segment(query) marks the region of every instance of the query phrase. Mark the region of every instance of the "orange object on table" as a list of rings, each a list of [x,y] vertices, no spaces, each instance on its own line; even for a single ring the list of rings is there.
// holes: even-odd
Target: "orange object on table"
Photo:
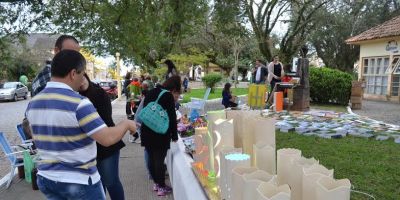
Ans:
[[[274,95],[274,111],[277,112],[282,111],[283,109],[283,92],[275,92]]]

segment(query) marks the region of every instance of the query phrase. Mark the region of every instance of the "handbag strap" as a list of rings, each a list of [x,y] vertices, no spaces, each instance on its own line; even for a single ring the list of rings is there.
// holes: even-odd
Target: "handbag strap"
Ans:
[[[162,89],[161,93],[158,95],[158,97],[155,102],[158,103],[158,101],[164,93],[169,92],[166,90]]]

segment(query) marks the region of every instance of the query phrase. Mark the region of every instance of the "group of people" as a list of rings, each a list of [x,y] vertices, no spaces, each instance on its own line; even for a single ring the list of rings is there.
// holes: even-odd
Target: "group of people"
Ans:
[[[113,123],[111,100],[102,88],[91,81],[86,73],[86,59],[79,53],[80,47],[79,42],[73,36],[63,35],[57,39],[54,50],[55,55],[51,62],[47,62],[45,68],[34,78],[32,86],[32,99],[28,105],[25,115],[29,122],[34,142],[38,151],[39,158],[37,178],[37,183],[40,190],[48,199],[105,199],[105,192],[108,191],[111,199],[124,199],[124,191],[119,176],[119,157],[120,151],[125,145],[122,140],[123,136],[128,132],[134,133],[140,132],[141,143],[145,150],[146,165],[154,182],[153,190],[160,196],[165,196],[173,190],[165,184],[165,169],[164,160],[171,141],[178,141],[175,105],[181,93],[182,82],[172,62],[167,60],[168,71],[162,84],[152,84],[154,80],[146,76],[139,86],[135,78],[126,85],[126,93],[132,94],[128,97],[134,99],[139,97],[140,101],[136,102],[144,108],[151,102],[155,101],[163,89],[168,91],[160,98],[158,103],[167,111],[170,123],[166,134],[160,134],[153,131],[135,115],[135,120],[125,119],[117,124]]]
[[[282,82],[286,82],[291,79],[285,75],[285,71],[290,71],[290,65],[284,66],[279,60],[279,56],[275,55],[272,62],[269,63],[267,67],[263,65],[261,60],[257,59],[255,62],[255,66],[250,73],[252,74],[250,82],[256,84],[269,84],[270,91],[274,91],[276,83]],[[222,104],[227,108],[232,107],[236,107],[238,104],[238,97],[232,95],[231,88],[231,83],[226,83],[223,90],[222,95]]]

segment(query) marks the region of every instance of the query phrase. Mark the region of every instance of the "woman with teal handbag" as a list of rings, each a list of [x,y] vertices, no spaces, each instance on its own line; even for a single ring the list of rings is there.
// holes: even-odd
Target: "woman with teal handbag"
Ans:
[[[181,78],[178,76],[172,76],[165,81],[162,86],[154,88],[154,89],[147,92],[144,102],[143,109],[140,111],[139,116],[142,121],[141,132],[141,138],[142,146],[144,146],[149,156],[149,165],[151,177],[153,178],[154,184],[153,190],[157,193],[158,196],[164,196],[172,192],[172,188],[165,184],[165,170],[164,160],[170,145],[171,140],[175,142],[178,140],[176,115],[175,108],[175,104],[181,92]],[[148,119],[153,119],[162,124],[159,126],[153,123]],[[165,115],[168,115],[167,119],[165,119]]]

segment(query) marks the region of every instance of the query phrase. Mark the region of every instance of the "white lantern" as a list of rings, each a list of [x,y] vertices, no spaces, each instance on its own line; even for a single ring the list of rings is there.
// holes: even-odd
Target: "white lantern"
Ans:
[[[220,157],[220,152],[223,148],[228,147],[229,150],[229,148],[233,148],[234,144],[233,133],[233,120],[229,120],[219,119],[214,122],[212,127],[213,131],[212,134],[213,139],[213,143],[211,147],[213,149],[212,151],[212,155],[215,156],[215,159],[210,159],[210,163],[211,167],[213,167],[212,171],[215,171],[216,174],[219,175]]]
[[[316,193],[316,197],[317,199],[330,200],[350,200],[350,192],[351,184],[349,180],[347,179],[336,180],[330,177],[323,177],[317,182]]]
[[[228,147],[224,147],[220,152],[218,156],[218,163],[220,164],[215,166],[217,177],[221,192],[221,198],[225,199],[228,198],[228,194],[227,193],[228,189],[227,182],[227,177],[230,176],[231,176],[231,172],[223,169],[226,169],[227,167],[226,155],[236,153],[242,153],[242,149],[240,148]]]
[[[334,171],[333,170],[329,170],[323,166],[319,164],[316,164],[308,168],[303,168],[302,191],[302,199],[305,200],[317,200],[316,195],[316,193],[317,181],[323,177],[331,177],[332,179]]]
[[[256,200],[290,200],[290,199],[291,194],[289,186],[286,184],[279,186],[274,185],[270,183],[263,183],[259,185],[257,189],[257,196]]]
[[[280,185],[284,184],[288,184],[289,178],[288,178],[291,164],[295,158],[300,158],[301,156],[301,151],[297,149],[287,148],[283,148],[285,149],[279,149],[277,152],[277,172],[278,184]]]
[[[294,200],[300,200],[302,199],[302,195],[303,187],[302,188],[303,180],[303,170],[304,168],[308,168],[314,165],[319,163],[318,161],[313,158],[309,158],[309,159],[302,157],[298,158],[295,158],[291,164],[289,168],[289,185],[291,189],[291,199]]]
[[[225,177],[220,176],[222,177],[220,178],[226,181],[226,191],[224,191],[225,195],[222,195],[222,187],[221,190],[221,196],[222,198],[226,197],[226,199],[231,199],[232,197],[233,188],[232,177],[232,172],[234,168],[239,167],[250,167],[250,155],[247,154],[233,153],[225,156],[226,167],[222,168],[221,167],[221,171],[225,171],[224,174],[228,175]]]
[[[276,174],[276,155],[275,146],[266,144],[267,143],[261,142],[257,142],[253,147],[253,152],[254,164],[258,169],[263,170],[269,173],[270,174]]]
[[[232,195],[233,199],[237,200],[241,200],[242,198],[244,182],[244,175],[247,174],[257,171],[258,169],[254,167],[237,167],[233,169],[232,174],[232,178],[233,188]]]
[[[257,197],[257,189],[259,185],[265,182],[268,182],[272,184],[275,184],[275,179],[276,177],[262,170],[258,170],[251,173],[244,174],[243,176],[244,180],[244,184],[241,186],[242,194],[241,199],[245,200],[248,199],[256,199]]]

